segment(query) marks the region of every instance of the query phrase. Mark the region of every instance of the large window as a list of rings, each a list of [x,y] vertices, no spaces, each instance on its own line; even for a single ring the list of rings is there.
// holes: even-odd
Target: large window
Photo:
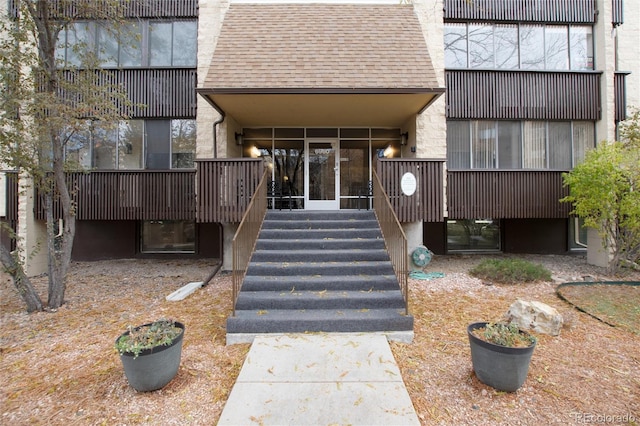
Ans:
[[[66,135],[65,154],[68,161],[86,169],[108,170],[173,169],[193,168],[196,148],[196,121],[192,119],[167,119],[163,120],[123,120],[117,123],[105,125],[98,122],[88,125],[88,131],[76,132]]]
[[[468,219],[464,220],[447,220],[446,224],[447,234],[447,252],[474,251],[498,251],[501,249],[500,226],[499,220],[489,219]]]
[[[595,146],[594,124],[590,122],[567,121],[559,122],[535,121],[501,121],[478,120],[474,121],[447,121],[447,167],[452,170],[477,169],[542,169],[569,170],[583,160],[587,150]]]
[[[185,221],[162,220],[158,221],[142,221],[141,244],[141,252],[146,253],[195,253],[195,231],[196,227],[194,221]]]
[[[447,23],[444,31],[445,53],[445,67],[452,69],[515,69],[538,70],[593,70],[593,50],[592,27],[581,25],[542,25],[470,23]]]
[[[90,51],[95,54],[101,66],[105,68],[176,67],[195,67],[197,62],[197,21],[159,21],[137,20],[123,23],[116,27],[102,22],[75,22],[66,29],[60,32],[56,50],[56,55],[62,66],[73,67],[90,66],[90,64],[81,64],[82,52]]]

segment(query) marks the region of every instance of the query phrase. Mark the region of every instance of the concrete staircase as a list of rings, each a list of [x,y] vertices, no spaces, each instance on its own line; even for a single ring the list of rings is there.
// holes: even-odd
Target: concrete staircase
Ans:
[[[227,340],[229,344],[251,341],[256,334],[273,333],[327,332],[380,332],[395,340],[411,341],[413,334],[413,317],[405,315],[404,301],[373,211],[346,210],[329,212],[313,211],[268,211],[236,305],[236,316],[227,319]]]

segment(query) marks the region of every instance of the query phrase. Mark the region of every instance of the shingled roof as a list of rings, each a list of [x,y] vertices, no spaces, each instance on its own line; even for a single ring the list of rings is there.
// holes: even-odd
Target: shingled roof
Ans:
[[[204,89],[228,91],[255,89],[276,90],[315,89],[321,91],[388,89],[431,89],[439,87],[437,81],[418,19],[411,5],[319,4],[289,4],[231,4],[224,20],[220,35],[204,85]]]

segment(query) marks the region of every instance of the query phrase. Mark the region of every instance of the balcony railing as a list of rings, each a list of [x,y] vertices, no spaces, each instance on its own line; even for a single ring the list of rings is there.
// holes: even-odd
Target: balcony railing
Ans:
[[[596,17],[596,7],[595,0],[468,0],[444,0],[444,19],[449,20],[473,20],[496,21],[519,21],[565,23],[595,23]]]
[[[81,220],[196,220],[195,187],[195,171],[161,170],[156,171],[142,170],[140,171],[94,171],[86,173],[67,173],[67,184],[76,208],[76,219]],[[36,219],[45,220],[44,197],[36,196],[34,210]],[[57,201],[54,205],[54,217],[58,218],[62,217],[61,207]]]
[[[447,195],[448,217],[452,219],[471,219],[490,218],[497,219],[520,218],[568,218],[571,207],[569,203],[559,203],[560,199],[568,195],[568,189],[563,186],[562,171],[488,170],[467,170],[463,171],[447,171]]]
[[[442,222],[444,218],[444,160],[408,159],[386,159],[378,161],[377,168],[378,175],[382,183],[383,187],[400,222]],[[406,173],[412,173],[416,180],[416,190],[414,194],[409,196],[404,194],[401,188],[401,180]]]
[[[446,82],[446,106],[447,118],[458,119],[577,120],[599,120],[601,116],[600,101],[600,86],[601,72],[564,72],[448,70],[445,74]]]
[[[614,77],[615,101],[615,121],[618,122],[623,121],[627,119],[626,108],[627,110],[626,91],[626,76],[630,74],[629,72],[616,71]]]
[[[612,23],[614,27],[623,24],[624,20],[623,5],[623,0],[612,0]]]
[[[198,222],[218,222],[239,223],[261,179],[264,169],[263,161],[259,159],[210,159],[196,161],[198,181],[197,185],[198,199]]]
[[[143,0],[121,1],[119,7],[114,7],[112,2],[102,2],[102,6],[97,0],[89,0],[67,1],[53,0],[49,2],[50,4],[50,12],[54,18],[72,17],[73,19],[92,18],[94,14],[92,11],[99,7],[102,14],[132,18],[175,18],[179,17],[184,18],[194,18],[198,16],[198,0]],[[18,6],[19,0],[9,0],[8,8],[13,17],[17,16]]]

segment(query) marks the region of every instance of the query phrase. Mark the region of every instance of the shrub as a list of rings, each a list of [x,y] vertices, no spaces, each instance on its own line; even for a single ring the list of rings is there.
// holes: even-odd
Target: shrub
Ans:
[[[468,272],[478,278],[494,282],[509,284],[513,284],[521,282],[546,281],[551,281],[551,273],[543,265],[534,263],[520,259],[485,259]]]

